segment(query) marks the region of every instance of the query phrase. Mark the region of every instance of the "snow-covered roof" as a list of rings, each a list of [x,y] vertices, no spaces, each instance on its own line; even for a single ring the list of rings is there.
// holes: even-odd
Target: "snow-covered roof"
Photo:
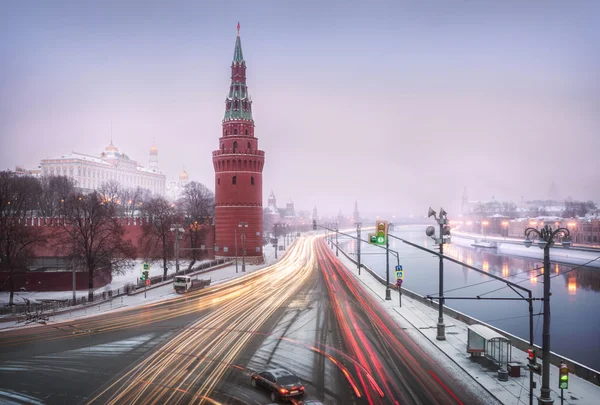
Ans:
[[[139,171],[149,173],[161,174],[161,173],[153,169],[144,167],[142,166],[137,166],[136,170],[137,169]]]
[[[472,331],[478,335],[482,337],[487,341],[494,339],[499,339],[506,340],[508,339],[504,336],[486,326],[478,324],[468,326],[468,330]]]
[[[75,152],[70,153],[70,154],[52,158],[46,159],[44,160],[55,160],[70,159],[81,160],[109,166],[111,164],[102,159],[87,155]]]

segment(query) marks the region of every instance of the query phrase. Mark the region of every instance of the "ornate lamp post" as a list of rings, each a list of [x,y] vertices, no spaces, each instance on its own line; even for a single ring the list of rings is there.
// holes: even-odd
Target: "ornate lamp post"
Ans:
[[[555,236],[559,234],[563,235],[562,244],[564,248],[569,248],[572,244],[569,230],[565,228],[559,228],[553,231],[549,224],[539,230],[530,227],[525,230],[525,234],[526,238],[524,242],[526,247],[530,247],[533,243],[529,236],[533,234],[538,236],[538,247],[544,250],[544,265],[543,269],[544,291],[543,330],[542,365],[542,386],[540,391],[539,404],[553,404],[553,400],[550,396],[551,390],[549,386],[550,348],[550,248],[554,243]]]
[[[448,225],[447,212],[442,208],[440,208],[439,216],[437,216],[435,211],[430,207],[428,213],[428,217],[433,217],[439,225],[439,237],[436,237],[435,233],[435,229],[433,226],[429,226],[426,230],[426,235],[432,238],[439,247],[440,254],[439,259],[439,280],[438,319],[436,340],[445,340],[445,326],[443,318],[443,307],[444,303],[443,292],[444,292],[443,285],[443,247],[445,243],[450,243],[450,228]]]

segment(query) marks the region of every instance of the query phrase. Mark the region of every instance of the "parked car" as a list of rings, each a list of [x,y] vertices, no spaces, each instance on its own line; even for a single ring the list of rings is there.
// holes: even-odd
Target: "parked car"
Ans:
[[[292,373],[284,369],[278,368],[280,369],[270,369],[257,373],[253,373],[251,377],[251,384],[253,387],[265,389],[270,392],[271,400],[275,402],[281,399],[287,400],[291,398],[303,396],[305,388],[299,378]]]

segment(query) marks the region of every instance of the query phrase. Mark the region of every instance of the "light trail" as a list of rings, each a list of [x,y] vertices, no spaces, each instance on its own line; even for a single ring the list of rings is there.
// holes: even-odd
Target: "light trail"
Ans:
[[[152,353],[91,399],[88,403],[127,404],[168,404],[206,403],[212,401],[208,399],[227,371],[232,369],[232,363],[262,326],[303,284],[311,274],[317,263],[312,239],[300,239],[279,263],[266,269],[230,283],[197,295],[193,302],[182,302],[178,314],[190,310],[214,308],[187,328],[174,335],[158,350]]]

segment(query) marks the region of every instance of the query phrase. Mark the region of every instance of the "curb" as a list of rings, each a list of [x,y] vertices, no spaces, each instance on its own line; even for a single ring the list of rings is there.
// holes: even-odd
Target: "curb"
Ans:
[[[134,296],[153,289],[167,285],[173,283],[173,280],[168,280],[152,285],[144,290],[144,288],[142,287],[134,292],[126,294],[128,296]],[[193,276],[213,271],[222,268],[227,267],[233,264],[232,262],[227,262],[222,264],[193,272],[185,275],[189,276]]]
[[[126,293],[114,296],[105,300],[92,302],[77,306],[72,306],[53,312],[48,315],[52,316],[61,315],[73,311],[79,311],[82,309],[86,309],[91,308],[108,303],[120,297],[137,295],[145,291],[142,289],[130,294]],[[231,265],[231,262],[227,262],[222,264],[197,271],[189,274],[190,275],[196,275],[216,270]],[[0,318],[0,324],[7,322],[14,322],[21,317],[19,315],[13,315],[15,316],[4,317]],[[147,289],[146,291],[166,285],[172,283],[172,280],[156,284]]]

